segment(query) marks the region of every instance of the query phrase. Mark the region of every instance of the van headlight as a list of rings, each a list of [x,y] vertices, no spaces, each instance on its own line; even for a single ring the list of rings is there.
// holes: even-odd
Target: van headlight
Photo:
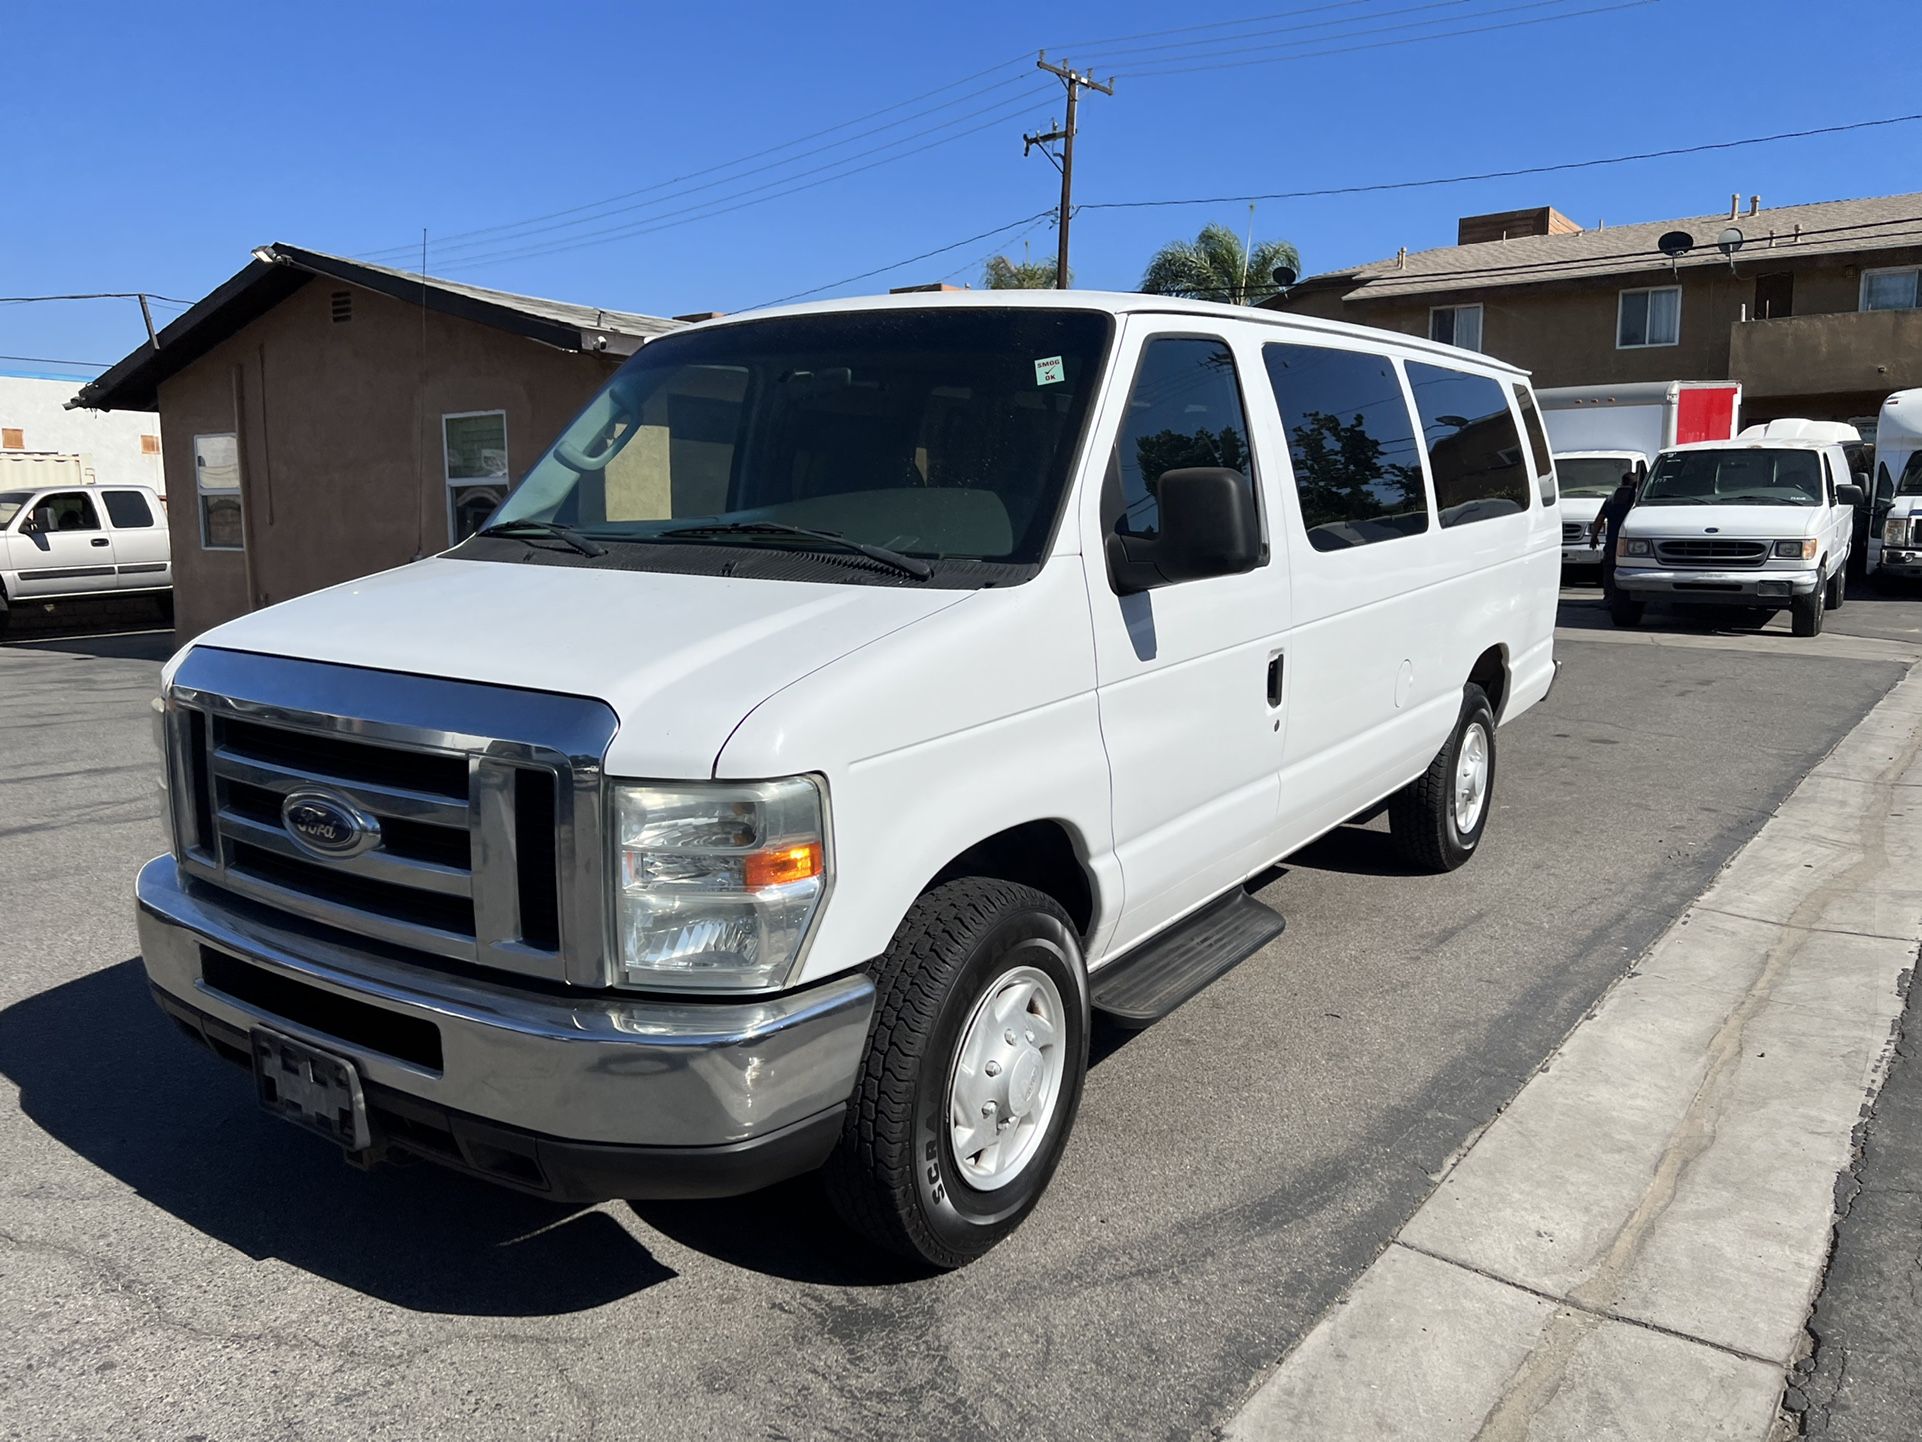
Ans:
[[[1618,555],[1622,557],[1646,557],[1652,554],[1651,542],[1645,539],[1623,537],[1619,543]]]
[[[1908,539],[1907,527],[1910,518],[1905,515],[1890,514],[1884,521],[1882,539],[1884,544],[1897,547],[1906,546]]]
[[[1772,555],[1777,558],[1788,559],[1814,560],[1819,552],[1819,541],[1816,537],[1801,540],[1778,540],[1774,543]]]
[[[779,986],[786,980],[820,907],[830,876],[824,790],[811,776],[752,783],[615,784],[614,789],[618,957],[623,983],[634,986],[743,989]]]

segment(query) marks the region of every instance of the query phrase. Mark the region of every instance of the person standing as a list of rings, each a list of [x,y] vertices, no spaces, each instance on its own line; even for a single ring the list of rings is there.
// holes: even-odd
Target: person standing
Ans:
[[[1590,528],[1589,543],[1595,545],[1598,537],[1602,537],[1601,579],[1605,600],[1612,602],[1616,594],[1615,578],[1618,541],[1627,515],[1636,502],[1638,491],[1635,472],[1628,472],[1623,475],[1620,485],[1603,503]]]

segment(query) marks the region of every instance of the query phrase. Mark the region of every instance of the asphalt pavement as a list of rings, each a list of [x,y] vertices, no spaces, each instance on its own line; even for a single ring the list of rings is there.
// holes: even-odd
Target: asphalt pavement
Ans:
[[[1448,878],[1406,875],[1374,826],[1342,829],[1279,867],[1261,896],[1289,918],[1285,936],[1163,1023],[1131,1038],[1105,1036],[1069,1153],[1043,1205],[1008,1243],[962,1273],[915,1279],[857,1249],[805,1181],[738,1202],[558,1208],[421,1166],[355,1173],[318,1140],[259,1115],[243,1075],[178,1039],[151,1005],[139,972],[128,891],[135,867],[161,847],[146,710],[165,636],[57,639],[0,647],[0,1273],[0,1435],[12,1437],[905,1436],[1199,1437],[1217,1427],[1355,1280],[1576,1023],[1922,651],[1922,601],[1858,598],[1812,641],[1660,617],[1633,635],[1610,632],[1591,592],[1564,596],[1563,678],[1549,701],[1501,731],[1495,809],[1481,855]]]

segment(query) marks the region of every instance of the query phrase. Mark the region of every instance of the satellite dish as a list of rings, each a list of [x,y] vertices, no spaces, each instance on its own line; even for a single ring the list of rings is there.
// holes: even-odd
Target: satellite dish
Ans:
[[[1744,232],[1737,226],[1729,226],[1721,232],[1717,239],[1717,246],[1725,256],[1731,257],[1743,246],[1745,239]]]
[[[1672,230],[1662,235],[1658,241],[1658,247],[1663,254],[1671,259],[1675,259],[1685,254],[1694,247],[1695,243],[1691,234],[1683,230]]]
[[[1279,290],[1286,291],[1298,280],[1298,274],[1295,268],[1285,264],[1275,266],[1272,272],[1272,280]]]

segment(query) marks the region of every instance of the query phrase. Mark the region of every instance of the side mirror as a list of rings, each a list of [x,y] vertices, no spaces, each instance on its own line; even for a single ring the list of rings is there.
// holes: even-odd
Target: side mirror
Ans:
[[[1159,513],[1159,532],[1154,538],[1111,533],[1107,541],[1107,559],[1117,592],[1127,594],[1209,577],[1243,573],[1260,564],[1262,543],[1251,481],[1237,470],[1201,467],[1164,471],[1156,487]]]
[[[1853,508],[1864,506],[1866,499],[1866,492],[1859,484],[1841,483],[1836,486],[1838,501]]]

